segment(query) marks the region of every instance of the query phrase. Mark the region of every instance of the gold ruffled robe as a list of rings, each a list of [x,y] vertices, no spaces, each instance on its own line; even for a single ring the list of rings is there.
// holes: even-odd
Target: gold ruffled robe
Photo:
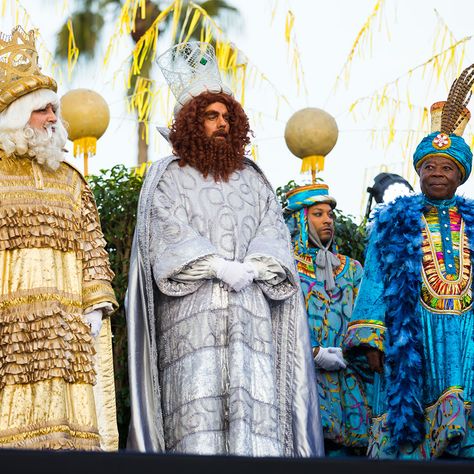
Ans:
[[[106,317],[99,338],[94,341],[83,315],[85,310],[106,305],[109,309],[117,305],[110,282],[113,277],[93,196],[83,177],[70,165],[62,162],[58,170],[52,171],[28,157],[7,157],[0,151],[0,448],[111,450],[117,449],[117,436],[110,322]]]

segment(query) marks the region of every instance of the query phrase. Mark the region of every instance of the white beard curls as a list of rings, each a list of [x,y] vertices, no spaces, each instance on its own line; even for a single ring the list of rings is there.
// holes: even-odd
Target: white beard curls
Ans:
[[[35,129],[28,125],[22,130],[11,131],[0,134],[0,145],[7,155],[11,155],[15,153],[19,155],[27,155],[35,158],[39,164],[44,165],[52,170],[57,170],[61,162],[64,161],[64,155],[63,148],[67,139],[67,133],[64,127],[61,123],[47,125],[44,130],[39,129]]]

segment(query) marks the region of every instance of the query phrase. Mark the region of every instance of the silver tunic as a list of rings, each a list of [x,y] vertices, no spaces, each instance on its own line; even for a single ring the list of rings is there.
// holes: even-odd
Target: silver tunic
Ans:
[[[244,170],[234,173],[228,182],[215,182],[212,177],[205,178],[192,167],[179,167],[174,157],[157,162],[150,170],[140,196],[139,215],[132,258],[127,306],[130,355],[129,359],[132,414],[129,448],[147,451],[167,451],[202,454],[231,454],[253,456],[311,456],[323,454],[320,420],[306,317],[298,286],[287,229],[282,217],[280,207],[270,186],[256,166],[248,160]],[[218,255],[228,260],[273,259],[286,271],[287,278],[275,285],[258,280],[240,292],[230,290],[215,278],[183,282],[172,278],[198,260],[210,255]]]

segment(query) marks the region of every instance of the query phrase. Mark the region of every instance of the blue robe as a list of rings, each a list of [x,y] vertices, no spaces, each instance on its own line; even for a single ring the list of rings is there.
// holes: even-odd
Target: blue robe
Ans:
[[[368,248],[363,281],[345,341],[346,351],[362,346],[375,348],[385,353],[384,375],[375,375],[374,386],[373,415],[368,455],[375,458],[431,459],[445,454],[463,457],[474,457],[474,420],[471,408],[474,395],[474,318],[472,304],[472,248],[474,225],[474,202],[457,196],[449,201],[430,201],[420,195],[400,198],[380,211],[374,221]],[[459,230],[453,226],[456,215],[460,223]]]

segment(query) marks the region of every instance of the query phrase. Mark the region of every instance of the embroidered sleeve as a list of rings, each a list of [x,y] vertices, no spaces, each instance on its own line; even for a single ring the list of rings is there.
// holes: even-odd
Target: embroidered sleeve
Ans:
[[[362,266],[357,262],[355,292],[359,289],[354,308],[345,338],[344,346],[346,350],[362,346],[371,347],[384,351],[385,317],[386,306],[384,302],[383,293],[383,284],[378,263],[375,257],[375,246],[372,238],[367,253],[365,268],[362,276]]]
[[[217,254],[216,249],[208,239],[200,235],[189,223],[187,213],[186,204],[180,195],[176,184],[171,173],[165,172],[153,194],[153,202],[151,212],[150,233],[150,254],[154,277],[160,290],[170,296],[181,296],[193,293],[204,283],[206,277],[184,281],[178,276],[184,271],[204,257]]]
[[[283,219],[281,208],[277,201],[272,191],[268,189],[266,185],[262,182],[262,190],[267,194],[265,208],[260,218],[260,222],[256,234],[250,242],[245,260],[251,260],[255,258],[269,262],[273,261],[277,263],[283,271],[277,280],[258,280],[257,283],[268,298],[275,300],[283,300],[288,298],[294,294],[297,290],[297,286],[292,273],[294,266],[293,251],[289,244],[289,236],[288,229]]]
[[[344,343],[345,349],[346,350],[362,346],[375,348],[383,352],[384,350],[385,326],[382,321],[373,320],[369,320],[364,320],[354,321],[349,324]]]
[[[99,217],[92,192],[86,184],[82,192],[82,208],[81,215],[84,235],[82,244],[83,256],[83,310],[102,303],[110,303],[115,309],[118,305],[111,284],[114,274],[111,270],[107,252],[105,248],[106,243],[102,234]]]

